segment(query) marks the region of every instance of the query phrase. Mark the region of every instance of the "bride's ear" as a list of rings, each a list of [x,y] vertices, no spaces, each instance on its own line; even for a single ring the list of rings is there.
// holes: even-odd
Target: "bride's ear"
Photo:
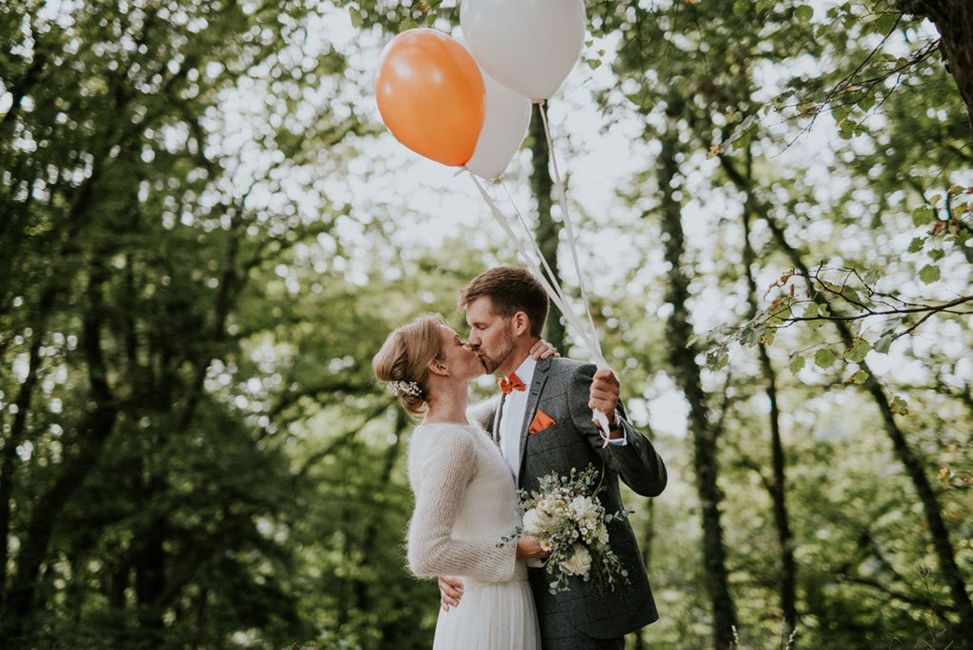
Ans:
[[[448,370],[444,359],[435,359],[430,362],[428,366],[430,373],[442,376],[448,376]]]

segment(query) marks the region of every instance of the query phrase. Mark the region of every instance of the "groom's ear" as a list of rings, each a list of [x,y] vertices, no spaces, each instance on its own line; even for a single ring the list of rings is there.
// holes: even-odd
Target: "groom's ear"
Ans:
[[[525,311],[517,311],[512,317],[512,322],[514,334],[518,336],[530,332],[530,320]]]

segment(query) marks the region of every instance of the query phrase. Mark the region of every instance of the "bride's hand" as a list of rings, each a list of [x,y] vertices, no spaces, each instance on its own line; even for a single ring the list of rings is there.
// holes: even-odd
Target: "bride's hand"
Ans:
[[[522,558],[544,558],[548,556],[549,552],[544,550],[537,539],[530,537],[522,537],[518,539],[516,550],[517,557]]]
[[[555,347],[546,341],[542,339],[532,346],[529,353],[532,358],[536,360],[546,359],[552,357],[559,357],[560,355]]]

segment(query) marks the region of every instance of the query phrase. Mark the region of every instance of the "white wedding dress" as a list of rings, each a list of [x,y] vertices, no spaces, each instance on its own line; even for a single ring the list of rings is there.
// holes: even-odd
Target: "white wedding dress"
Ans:
[[[511,535],[520,523],[516,485],[499,449],[478,425],[422,424],[413,433],[409,448],[408,473],[416,503],[408,534],[408,559],[411,570],[419,577],[456,576],[464,582],[464,592],[459,605],[444,613],[440,607],[433,650],[540,650],[540,636],[534,604],[524,562],[515,556],[516,542],[512,541],[498,548],[501,537]]]

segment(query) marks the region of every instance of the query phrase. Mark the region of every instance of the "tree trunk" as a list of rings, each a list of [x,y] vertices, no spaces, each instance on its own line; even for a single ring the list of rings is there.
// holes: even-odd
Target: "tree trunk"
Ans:
[[[794,556],[794,538],[790,528],[786,499],[785,478],[785,461],[780,430],[780,414],[777,396],[777,375],[769,356],[766,345],[758,342],[758,353],[770,408],[770,430],[773,479],[767,485],[772,502],[775,525],[779,542],[781,567],[780,590],[780,605],[784,623],[784,640],[788,639],[797,628],[796,589],[796,562]],[[754,318],[758,308],[757,298],[758,294],[752,267],[756,257],[750,241],[750,223],[753,216],[754,197],[748,192],[743,211],[744,241],[743,259],[748,289],[749,317]],[[746,169],[747,179],[751,178],[751,154],[748,148]],[[791,643],[790,648],[796,648],[796,635]]]
[[[13,491],[14,483],[13,478],[17,465],[17,448],[22,442],[26,434],[27,418],[31,405],[33,392],[40,364],[40,350],[46,330],[41,329],[34,333],[29,355],[28,374],[21,386],[15,401],[18,409],[12,423],[10,433],[4,441],[0,471],[0,611],[3,611],[4,599],[2,592],[6,587],[7,570],[9,555],[9,544]],[[40,310],[40,320],[46,324],[52,301],[43,301]],[[48,294],[52,299],[54,294]]]
[[[956,610],[960,617],[960,634],[966,639],[965,647],[973,650],[973,605],[967,592],[963,578],[955,559],[955,552],[940,507],[921,461],[909,445],[904,434],[895,421],[890,406],[890,402],[882,386],[863,360],[859,365],[868,375],[865,385],[866,390],[873,398],[882,417],[884,427],[893,444],[896,455],[905,468],[922,503],[928,527],[943,576],[949,588]],[[840,321],[833,321],[846,347],[851,344],[853,337],[847,323]],[[803,273],[809,274],[809,270],[793,248],[788,247],[787,251],[793,262]],[[775,237],[779,243],[784,241],[783,230],[767,216]]]
[[[710,425],[705,393],[702,388],[699,368],[695,360],[699,350],[690,343],[693,333],[688,311],[689,279],[683,269],[681,258],[685,249],[685,239],[681,221],[681,207],[674,197],[671,183],[678,173],[676,157],[678,146],[678,128],[675,117],[682,111],[682,99],[672,96],[669,104],[666,129],[661,139],[662,145],[658,183],[661,199],[662,226],[665,257],[670,266],[669,275],[670,287],[665,300],[674,308],[667,324],[669,357],[677,382],[681,387],[690,407],[690,426],[694,447],[694,470],[702,517],[704,569],[713,618],[713,641],[715,650],[729,650],[734,644],[735,606],[729,590],[719,504],[721,496],[717,482],[718,469],[715,429]]]
[[[549,152],[541,118],[539,105],[533,104],[530,127],[532,166],[530,178],[532,191],[537,204],[538,220],[536,231],[536,239],[539,247],[555,276],[554,280],[560,285],[560,277],[558,261],[558,245],[561,226],[553,221],[551,213],[553,184],[549,169]],[[545,338],[559,350],[564,351],[565,331],[560,312],[555,305],[551,304],[545,332]]]
[[[973,4],[968,0],[901,0],[901,7],[906,12],[929,19],[935,25],[941,36],[941,49],[947,63],[947,69],[954,78],[961,96],[966,104],[971,130],[971,138],[973,138]]]
[[[381,470],[378,476],[377,486],[391,486],[391,474],[401,454],[402,448],[402,440],[409,428],[410,421],[402,409],[397,409],[395,432],[395,440],[386,451]],[[382,523],[381,517],[372,517],[367,525],[359,547],[361,560],[360,568],[364,569],[376,552],[379,543],[378,536],[379,528]],[[352,572],[353,590],[355,601],[355,610],[362,612],[371,611],[374,607],[369,587],[368,578],[362,577],[367,571],[360,570]],[[380,627],[380,645],[394,645],[394,639],[385,638],[387,633],[384,627]]]
[[[922,504],[926,522],[941,571],[960,619],[958,633],[965,641],[963,647],[973,650],[973,607],[961,572],[956,562],[954,549],[937,498],[920,459],[908,444],[905,434],[896,423],[890,408],[890,401],[883,387],[863,360],[859,365],[869,375],[863,387],[873,399],[879,411],[887,434],[892,442],[896,456],[904,467]],[[760,203],[759,210],[768,225],[777,244],[800,272],[807,276],[811,274],[800,252],[788,242],[782,226],[776,221],[767,205]],[[723,168],[740,190],[753,192],[753,188],[727,157],[720,157]],[[843,321],[832,321],[845,345],[849,347],[854,337],[847,323]],[[825,298],[815,298],[823,302]]]
[[[135,583],[136,600],[139,610],[139,625],[143,634],[156,641],[162,642],[163,623],[162,619],[163,609],[162,599],[166,591],[166,580],[165,569],[167,560],[163,545],[166,534],[166,518],[163,513],[153,517],[143,533],[135,541],[140,544],[134,555]],[[154,479],[145,492],[148,499],[158,496],[164,490],[164,486]]]
[[[36,588],[42,565],[47,558],[49,543],[58,518],[67,503],[96,464],[104,444],[114,427],[118,412],[118,408],[107,381],[107,372],[100,340],[104,315],[101,291],[109,273],[100,260],[96,260],[89,278],[87,311],[83,318],[83,351],[87,362],[92,408],[79,426],[78,449],[74,456],[63,463],[63,469],[51,489],[42,495],[31,510],[28,526],[22,540],[16,576],[8,592],[4,614],[6,631],[10,639],[18,639],[28,628],[36,607]]]
[[[196,599],[196,614],[195,627],[191,646],[192,650],[198,650],[203,647],[207,636],[207,628],[208,624],[207,619],[207,608],[209,597],[209,592],[207,588],[202,587]]]
[[[48,325],[58,299],[69,283],[72,274],[53,264],[43,279],[44,287],[40,295],[35,319],[32,323],[33,339],[29,356],[28,375],[21,387],[16,401],[18,410],[11,427],[11,432],[4,444],[0,472],[0,593],[0,612],[5,614],[7,565],[9,556],[10,513],[15,474],[17,469],[16,448],[23,442],[26,435],[27,417],[30,409],[40,361],[39,351],[48,330]],[[91,175],[77,191],[66,218],[67,226],[59,231],[53,246],[52,259],[63,259],[72,255],[76,246],[76,239],[92,213],[94,204],[94,185],[99,178],[103,165],[96,164]]]

